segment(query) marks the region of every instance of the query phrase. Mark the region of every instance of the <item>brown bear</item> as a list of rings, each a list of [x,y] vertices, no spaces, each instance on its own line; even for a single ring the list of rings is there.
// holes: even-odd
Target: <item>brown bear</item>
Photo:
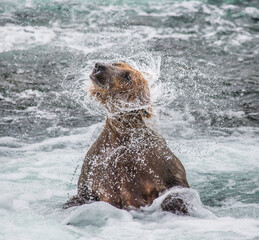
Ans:
[[[90,90],[92,96],[94,97],[104,105],[107,111],[107,116],[105,125],[103,130],[98,138],[91,147],[87,153],[81,170],[81,174],[78,181],[78,193],[65,205],[67,207],[89,203],[92,201],[105,201],[118,208],[130,209],[152,204],[153,200],[169,189],[175,186],[189,188],[184,167],[179,160],[171,151],[167,146],[166,141],[152,128],[147,124],[147,120],[152,118],[152,108],[150,100],[150,92],[148,84],[140,72],[131,67],[129,64],[122,62],[109,65],[101,63],[96,63],[90,78],[93,84]],[[183,214],[187,214],[187,208],[183,200],[178,196],[168,196],[161,205],[162,209],[176,213]]]

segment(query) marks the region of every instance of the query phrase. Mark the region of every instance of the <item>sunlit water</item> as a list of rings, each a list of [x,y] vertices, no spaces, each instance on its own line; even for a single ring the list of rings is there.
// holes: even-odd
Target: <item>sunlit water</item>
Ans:
[[[153,239],[259,239],[259,119],[258,115],[259,49],[259,1],[140,1],[64,1],[30,0],[12,1],[0,1],[0,163],[0,239]],[[159,129],[171,149],[184,165],[191,188],[186,196],[191,196],[191,216],[183,217],[160,211],[159,204],[162,200],[158,199],[150,206],[137,211],[126,211],[117,209],[106,203],[100,202],[64,210],[61,205],[76,193],[76,184],[85,153],[103,128],[105,111],[89,97],[87,92],[90,82],[88,76],[96,61],[111,62],[125,60],[141,71],[149,81]]]

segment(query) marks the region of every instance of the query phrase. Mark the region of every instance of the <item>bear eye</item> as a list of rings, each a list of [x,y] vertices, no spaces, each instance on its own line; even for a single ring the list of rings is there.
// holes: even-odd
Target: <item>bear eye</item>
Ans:
[[[123,78],[128,81],[132,80],[131,79],[131,75],[130,72],[124,72],[123,74]]]

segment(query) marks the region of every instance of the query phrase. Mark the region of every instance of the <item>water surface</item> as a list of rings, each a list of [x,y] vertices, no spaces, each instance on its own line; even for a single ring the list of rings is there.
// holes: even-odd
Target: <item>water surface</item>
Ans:
[[[150,239],[259,239],[259,234],[259,74],[259,1],[241,1],[237,0],[221,1],[133,1],[88,1],[6,0],[0,2],[0,158],[1,163],[0,178],[0,205],[1,239]],[[102,130],[105,112],[88,97],[86,90],[90,83],[88,75],[96,61],[111,62],[125,60],[141,71],[148,73],[154,105],[159,122],[160,130],[172,150],[184,164],[191,188],[198,192],[203,206],[196,195],[194,204],[195,210],[190,217],[181,217],[159,211],[155,205],[140,211],[128,212],[116,209],[102,202],[64,210],[60,207],[68,198],[76,193],[76,184],[85,153]]]

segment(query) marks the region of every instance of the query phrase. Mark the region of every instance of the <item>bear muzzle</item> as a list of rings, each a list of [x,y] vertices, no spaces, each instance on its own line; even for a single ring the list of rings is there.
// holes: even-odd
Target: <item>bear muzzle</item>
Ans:
[[[98,86],[104,89],[109,89],[109,85],[110,75],[109,71],[107,71],[108,69],[108,65],[101,63],[97,62],[99,63],[96,63],[94,68],[91,74],[90,75],[90,79]]]

